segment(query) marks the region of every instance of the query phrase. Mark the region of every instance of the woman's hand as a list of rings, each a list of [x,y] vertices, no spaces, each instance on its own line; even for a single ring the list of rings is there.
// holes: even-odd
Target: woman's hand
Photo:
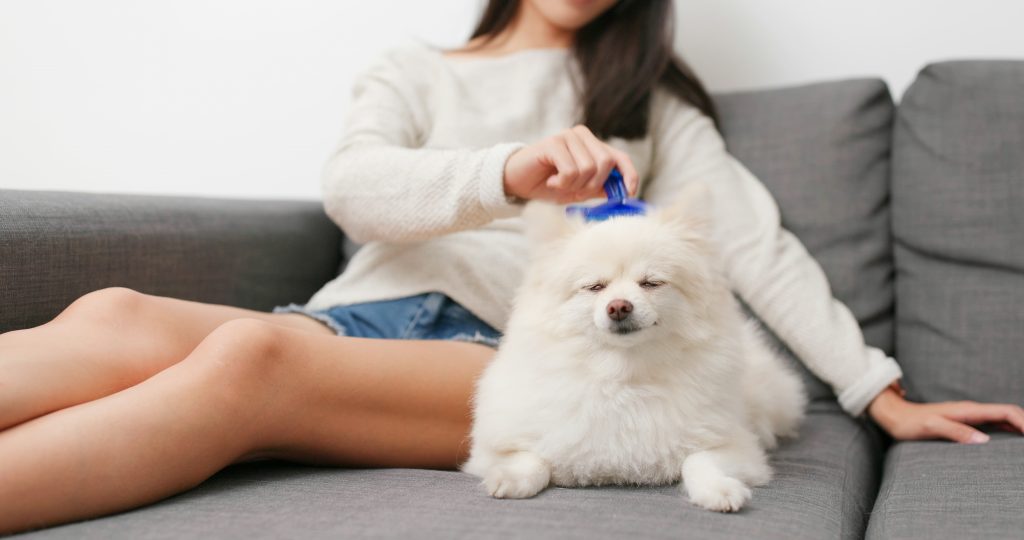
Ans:
[[[868,414],[895,439],[908,440],[941,438],[963,443],[983,443],[989,441],[989,436],[974,428],[970,424],[992,423],[1007,431],[1024,433],[1024,409],[1014,404],[995,404],[970,401],[957,401],[934,403],[919,403],[907,401],[891,388],[887,388],[874,399],[868,407]]]
[[[523,199],[542,199],[564,204],[592,198],[603,195],[602,187],[613,167],[618,167],[623,176],[629,196],[635,196],[638,185],[638,174],[629,156],[598,139],[586,126],[578,125],[523,148],[512,154],[506,162],[504,172],[504,185],[506,194],[517,196]]]

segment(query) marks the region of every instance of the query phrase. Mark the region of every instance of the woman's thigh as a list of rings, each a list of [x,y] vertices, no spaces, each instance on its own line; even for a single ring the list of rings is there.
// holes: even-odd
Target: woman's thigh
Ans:
[[[176,298],[140,293],[129,289],[113,288],[99,291],[96,293],[107,293],[109,307],[115,309],[125,306],[124,314],[139,316],[141,321],[177,331],[187,341],[192,342],[192,348],[215,328],[228,321],[242,318],[257,319],[295,329],[333,335],[333,331],[324,324],[304,315],[292,313],[271,313],[225,305],[186,300]]]
[[[147,305],[143,312],[147,322],[157,328],[167,329],[173,333],[173,337],[182,347],[175,356],[179,359],[189,352],[211,332],[222,324],[235,319],[255,319],[297,330],[333,336],[335,332],[324,324],[304,315],[293,313],[271,313],[225,305],[197,302],[168,297],[145,295]]]
[[[302,315],[266,313],[245,309],[142,294],[126,288],[108,288],[89,293],[74,302],[52,321],[39,327],[0,334],[0,369],[10,390],[0,394],[0,430],[35,416],[108,395],[136,384],[179,362],[215,329],[227,322],[238,319],[256,319],[306,333],[334,334],[325,325]]]
[[[92,292],[75,301],[49,324],[55,332],[76,334],[75,339],[68,340],[68,346],[78,350],[76,356],[81,360],[92,352],[118,364],[127,362],[142,370],[146,376],[178,362],[194,349],[207,335],[222,324],[235,319],[255,319],[298,330],[333,335],[333,331],[323,324],[303,315],[291,313],[269,313],[236,307],[147,294],[125,288],[113,287]]]
[[[477,378],[495,353],[493,348],[476,343],[442,340],[399,340],[317,335],[282,327],[259,329],[257,324],[252,334],[272,332],[274,346],[268,362],[252,365],[263,388],[254,392],[268,419],[264,438],[250,457],[268,457],[331,465],[438,468],[452,469],[468,458],[472,396]]]

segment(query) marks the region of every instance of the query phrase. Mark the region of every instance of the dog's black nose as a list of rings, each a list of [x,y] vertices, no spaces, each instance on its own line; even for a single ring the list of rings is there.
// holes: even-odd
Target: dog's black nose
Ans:
[[[621,299],[617,299],[610,302],[607,306],[606,310],[609,317],[616,321],[620,321],[629,316],[633,309],[633,305],[629,301]]]

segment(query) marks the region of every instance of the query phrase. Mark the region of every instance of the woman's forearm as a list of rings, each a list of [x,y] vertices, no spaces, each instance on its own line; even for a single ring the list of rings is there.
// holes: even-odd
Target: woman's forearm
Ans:
[[[896,411],[900,402],[905,401],[901,395],[891,387],[887,387],[875,397],[868,406],[867,411],[869,416],[878,424],[883,427],[894,425],[898,418]]]
[[[409,148],[379,143],[343,146],[325,166],[322,179],[323,199],[326,213],[354,242],[363,243],[373,240],[398,242],[423,240],[449,233],[480,227],[495,219],[516,215],[522,208],[508,200],[503,183],[504,165],[509,155],[523,145],[516,143],[501,144],[481,149],[439,149]]]

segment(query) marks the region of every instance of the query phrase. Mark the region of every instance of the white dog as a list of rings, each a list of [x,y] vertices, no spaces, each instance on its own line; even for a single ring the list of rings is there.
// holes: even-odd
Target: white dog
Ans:
[[[566,487],[611,484],[664,484],[682,481],[691,502],[714,511],[737,511],[751,497],[749,486],[766,484],[773,475],[764,450],[774,448],[778,436],[795,436],[808,398],[799,379],[766,343],[757,326],[743,315],[720,270],[709,240],[709,189],[698,181],[685,187],[676,204],[641,217],[622,217],[591,224],[565,219],[561,207],[533,201],[523,213],[534,244],[533,257],[516,298],[508,327],[497,353],[476,384],[471,454],[460,470],[481,477],[489,495],[501,498],[530,498],[550,484]]]

